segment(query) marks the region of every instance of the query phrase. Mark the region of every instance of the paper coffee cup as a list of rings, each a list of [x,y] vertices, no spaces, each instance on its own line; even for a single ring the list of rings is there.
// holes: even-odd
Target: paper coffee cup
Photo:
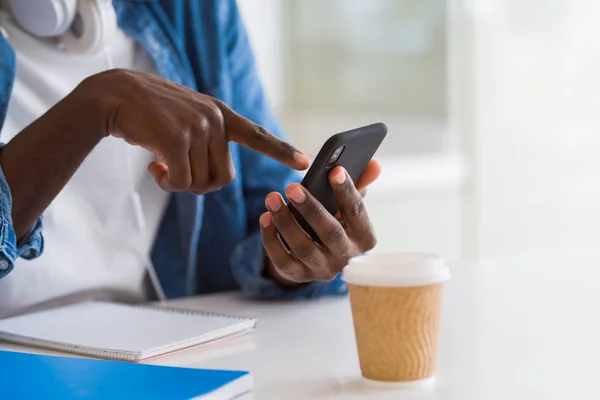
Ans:
[[[413,253],[398,253],[394,254],[370,255],[353,258],[343,272],[343,278],[348,284],[358,352],[362,374],[368,380],[414,386],[430,382],[434,376],[443,298],[444,285],[449,278],[449,271],[442,257],[433,254]]]

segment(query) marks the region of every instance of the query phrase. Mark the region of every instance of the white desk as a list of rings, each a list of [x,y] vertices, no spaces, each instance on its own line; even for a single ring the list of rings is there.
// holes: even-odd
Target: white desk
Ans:
[[[600,353],[600,257],[583,257],[575,261],[552,257],[497,261],[466,266],[456,266],[447,291],[436,388],[428,392],[384,391],[361,384],[352,326],[350,309],[346,299],[333,299],[307,302],[280,302],[272,303],[248,302],[235,293],[195,298],[173,302],[177,306],[256,316],[260,320],[255,333],[152,360],[154,364],[210,368],[251,370],[255,380],[253,399],[337,399],[500,400],[567,399],[600,398],[600,382],[598,378]],[[0,348],[33,352],[38,350],[3,343]]]

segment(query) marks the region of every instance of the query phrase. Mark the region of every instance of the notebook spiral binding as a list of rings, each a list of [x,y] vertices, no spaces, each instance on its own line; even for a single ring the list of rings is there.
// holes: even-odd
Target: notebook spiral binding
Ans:
[[[218,317],[231,319],[236,320],[252,320],[256,318],[245,316],[237,316],[219,313],[197,310],[181,308],[158,304],[139,304],[132,307],[141,308],[152,309],[156,310],[185,315],[199,316],[210,317]]]

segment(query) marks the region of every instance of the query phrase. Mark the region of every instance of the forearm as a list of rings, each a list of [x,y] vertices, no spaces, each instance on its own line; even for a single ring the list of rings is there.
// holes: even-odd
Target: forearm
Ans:
[[[16,136],[0,151],[0,164],[11,191],[12,201],[12,219],[17,238],[21,239],[66,184],[86,157],[106,134],[106,125],[102,126],[102,114],[98,108],[98,102],[84,91],[75,90]]]

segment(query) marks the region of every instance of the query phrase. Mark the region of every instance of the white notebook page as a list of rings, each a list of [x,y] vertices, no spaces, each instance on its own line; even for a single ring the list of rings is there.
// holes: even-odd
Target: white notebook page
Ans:
[[[215,315],[204,315],[181,312],[173,312],[160,309],[139,307],[107,302],[88,302],[0,320],[0,338],[19,342],[81,353],[87,353],[83,348],[104,349],[114,352],[126,352],[135,354],[123,357],[114,354],[108,358],[141,359],[240,333],[254,327],[257,320]],[[67,346],[55,346],[60,343]]]

